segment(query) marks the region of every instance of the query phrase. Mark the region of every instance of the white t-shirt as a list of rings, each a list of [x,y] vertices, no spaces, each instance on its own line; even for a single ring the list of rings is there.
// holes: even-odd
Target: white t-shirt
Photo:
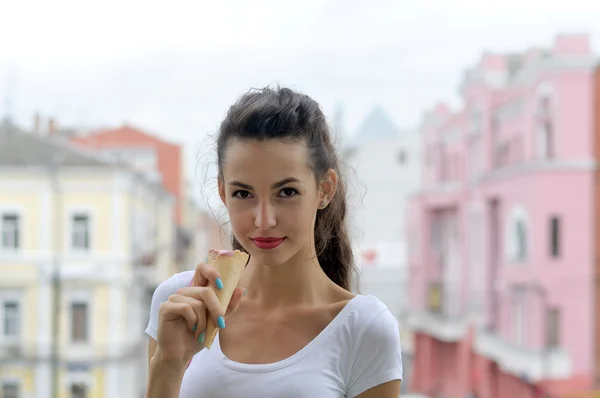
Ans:
[[[184,376],[179,398],[220,398],[255,397],[326,398],[354,397],[375,386],[389,381],[402,379],[402,367],[401,348],[398,323],[388,308],[374,296],[356,295],[315,339],[295,354],[281,361],[268,364],[243,364],[228,359],[221,350],[218,333],[210,349],[204,349],[195,355]],[[160,284],[153,295],[150,318],[146,333],[156,340],[157,334],[159,305],[180,288],[190,285],[194,271],[187,271],[175,275]]]

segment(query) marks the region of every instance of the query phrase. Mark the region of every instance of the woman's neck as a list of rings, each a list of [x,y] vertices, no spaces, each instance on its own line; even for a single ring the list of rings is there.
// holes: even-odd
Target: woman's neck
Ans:
[[[325,301],[331,292],[334,284],[326,275],[320,266],[315,253],[309,254],[301,252],[285,263],[278,265],[263,265],[251,258],[242,282],[248,293],[247,299],[257,300],[261,307],[272,308],[304,303],[309,304],[316,304]]]

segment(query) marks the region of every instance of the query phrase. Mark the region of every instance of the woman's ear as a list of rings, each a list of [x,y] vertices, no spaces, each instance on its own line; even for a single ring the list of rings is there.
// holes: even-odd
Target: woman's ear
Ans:
[[[223,205],[227,206],[226,203],[226,197],[225,186],[221,177],[217,179],[218,183],[218,190],[219,196],[223,204]]]
[[[330,203],[333,198],[335,194],[338,182],[338,176],[335,170],[329,169],[325,174],[321,181],[320,186],[320,197],[319,208],[324,208]]]

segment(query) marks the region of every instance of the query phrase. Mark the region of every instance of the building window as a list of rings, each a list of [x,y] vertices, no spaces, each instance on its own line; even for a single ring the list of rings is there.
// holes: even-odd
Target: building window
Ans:
[[[71,338],[73,342],[80,343],[84,343],[88,341],[88,304],[83,302],[72,302],[71,305]]]
[[[437,148],[437,159],[438,165],[437,163],[438,181],[441,182],[446,182],[448,179],[449,166],[448,155],[444,144],[439,144]]]
[[[506,256],[511,261],[517,263],[525,262],[528,257],[529,242],[530,240],[528,224],[525,211],[520,206],[512,211],[507,220],[505,234]]]
[[[2,393],[0,397],[5,398],[21,398],[21,391],[20,386],[18,383],[14,382],[6,382],[2,383]]]
[[[554,155],[555,125],[554,122],[554,113],[552,107],[552,102],[549,95],[545,95],[539,100],[538,107],[539,111],[538,130],[539,149],[541,158],[546,159],[551,159]]]
[[[72,232],[71,243],[73,249],[82,250],[89,250],[90,246],[90,223],[89,216],[85,214],[76,214],[72,216],[71,225],[72,223]]]
[[[483,154],[481,150],[481,143],[479,139],[471,141],[469,157],[470,156],[469,163],[470,161],[469,170],[471,175],[471,179],[474,180],[478,178],[482,174],[483,168]]]
[[[496,145],[495,154],[495,161],[496,167],[501,167],[506,166],[510,164],[510,154],[511,152],[510,141],[506,140],[501,142]]]
[[[471,306],[474,311],[479,314],[483,309],[483,299],[485,280],[484,265],[484,233],[485,229],[483,213],[478,209],[470,212],[468,222],[468,248],[469,264],[470,270],[469,275],[471,290]]]
[[[515,235],[516,233],[516,241],[517,247],[516,256],[515,260],[520,261],[524,261],[527,256],[527,232],[525,224],[523,220],[518,220],[515,226],[516,228]]]
[[[13,213],[2,214],[2,238],[2,249],[19,249],[20,245],[20,219],[18,215]]]
[[[511,146],[513,149],[511,161],[511,163],[519,163],[523,161],[524,157],[523,142],[522,135],[519,133],[520,134],[516,137],[515,137]]]
[[[19,302],[15,300],[7,300],[2,303],[2,332],[5,337],[15,338],[19,336],[20,334],[21,315]]]
[[[511,321],[512,333],[512,340],[515,345],[519,346],[523,346],[527,344],[526,338],[527,328],[527,319],[526,314],[527,310],[526,305],[526,292],[524,286],[514,286],[511,288],[512,304],[511,302],[512,310],[512,317]]]
[[[555,307],[547,310],[547,325],[546,327],[547,331],[546,340],[546,344],[547,348],[556,348],[560,346],[560,330],[561,316],[560,309]]]
[[[481,133],[482,117],[482,112],[478,110],[474,110],[471,112],[470,129],[471,134],[477,134]]]
[[[552,257],[560,257],[560,218],[556,216],[550,218],[550,253]]]
[[[437,282],[430,282],[428,286],[427,295],[428,310],[434,313],[441,313],[442,309],[442,287],[441,283]]]
[[[85,384],[77,383],[76,384],[72,384],[70,390],[70,398],[87,398],[88,396],[87,391],[87,387]]]
[[[525,323],[523,303],[522,301],[516,301],[513,306],[513,318],[512,322],[513,326],[513,341],[517,346],[521,346],[525,343],[524,339]]]

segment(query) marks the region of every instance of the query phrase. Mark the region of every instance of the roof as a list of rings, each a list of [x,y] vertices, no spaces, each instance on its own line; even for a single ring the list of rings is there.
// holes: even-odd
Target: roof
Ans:
[[[178,144],[168,141],[155,135],[130,125],[125,124],[122,127],[97,130],[81,136],[73,137],[72,141],[78,144],[82,144],[87,146],[104,147],[122,147],[133,146],[138,147],[144,145],[153,147],[157,144],[179,147]]]
[[[354,145],[362,143],[385,140],[397,138],[400,134],[400,130],[383,110],[380,106],[376,106],[364,120],[352,140]]]
[[[28,132],[18,127],[7,119],[3,119],[0,123],[0,166],[51,166],[96,167],[104,167],[109,168],[113,167],[109,162],[105,161],[94,155],[75,148],[64,142],[62,142],[55,138],[47,136],[42,136]]]

